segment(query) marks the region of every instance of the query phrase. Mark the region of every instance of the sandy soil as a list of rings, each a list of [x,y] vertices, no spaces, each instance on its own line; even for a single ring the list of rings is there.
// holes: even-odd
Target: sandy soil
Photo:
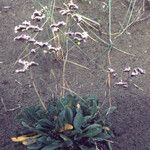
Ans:
[[[33,67],[31,69],[33,75],[33,79],[31,77],[30,70],[23,74],[16,74],[14,70],[21,67],[18,63],[14,65],[16,61],[26,46],[22,43],[13,41],[15,36],[14,31],[14,27],[26,19],[29,19],[34,10],[33,3],[28,0],[0,0],[0,100],[0,138],[1,136],[0,144],[1,150],[12,150],[14,149],[23,150],[23,147],[16,147],[10,140],[10,138],[18,127],[15,121],[15,116],[20,112],[20,107],[22,108],[39,102],[38,97],[32,84],[33,80],[35,81],[38,91],[43,101],[47,102],[54,96],[59,96],[60,92],[60,86],[62,83],[62,63],[52,60],[50,56],[45,56],[41,53],[36,55],[34,60],[41,65]],[[127,75],[121,73],[126,66],[135,67],[140,67],[146,70],[146,74],[138,77],[132,78],[128,88],[124,88],[115,86],[112,86],[111,90],[111,95],[114,106],[117,106],[117,110],[111,115],[110,120],[115,136],[113,147],[113,150],[150,150],[150,91],[149,93],[150,87],[150,46],[149,42],[150,36],[150,19],[146,19],[131,26],[126,33],[123,34],[114,41],[114,45],[120,49],[121,49],[135,56],[128,55],[113,49],[110,54],[111,66],[118,74],[119,78],[127,78]],[[100,68],[108,69],[107,51],[108,47],[104,44],[99,42],[97,43],[89,41],[81,46],[82,51],[75,49],[69,53],[69,60],[70,60],[88,67],[90,69],[85,69],[75,65],[68,63],[66,67],[66,80],[71,90],[81,96],[88,95],[97,95],[100,99],[101,103],[105,100],[107,105],[108,97],[105,97],[105,93],[108,89],[105,83],[108,74]],[[80,6],[83,14],[97,20],[101,21],[102,28],[106,30],[108,25],[108,12],[104,11],[102,7],[104,1],[100,0],[94,0],[90,6],[88,3],[81,3]],[[127,9],[127,5],[126,1],[115,0],[113,4],[112,17],[112,33],[117,32],[119,28],[119,22],[122,22],[123,18]],[[144,17],[150,15],[150,10],[148,6],[144,16]],[[112,85],[118,80],[114,77],[112,80]],[[41,35],[40,39],[46,39],[45,35]],[[26,55],[26,50],[21,57],[21,58]],[[53,76],[52,71],[54,72],[55,76]],[[100,38],[104,38],[102,34]],[[105,39],[109,37],[104,36]]]

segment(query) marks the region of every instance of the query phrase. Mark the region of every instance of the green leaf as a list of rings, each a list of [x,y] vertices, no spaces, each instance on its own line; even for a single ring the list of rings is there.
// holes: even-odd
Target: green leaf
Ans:
[[[97,102],[95,101],[93,101],[93,104],[91,110],[91,115],[94,116],[96,114],[97,110]]]
[[[102,132],[102,126],[99,124],[93,124],[91,125],[86,128],[85,128],[83,132],[84,132],[83,135],[83,137],[93,137],[97,135]]]
[[[51,141],[49,141],[47,136],[42,136],[38,138],[37,141],[45,144],[47,144]]]
[[[37,143],[27,146],[27,149],[34,150],[38,150],[43,146],[41,144]]]
[[[39,124],[38,125],[37,124],[35,128],[37,131],[41,131],[47,133],[45,132],[50,131],[48,129],[43,127]]]
[[[39,124],[43,127],[52,128],[53,126],[53,124],[47,119],[41,119],[38,121],[38,125]]]
[[[117,109],[115,108],[117,107],[114,106],[110,107],[104,111],[103,115],[105,116],[110,115],[108,114],[115,112],[113,111]]]
[[[62,113],[59,113],[59,115],[55,121],[55,129],[58,130],[64,126],[65,124],[65,120],[64,111],[60,112]]]
[[[65,144],[64,145],[68,147],[72,145],[73,143],[71,139],[66,136],[62,134],[60,134],[60,137],[64,140]]]
[[[64,106],[67,106],[71,108],[77,105],[78,100],[76,96],[74,95],[69,95],[71,94],[68,95],[62,99],[62,102]]]
[[[80,150],[96,150],[96,148],[94,147],[90,148],[86,146],[82,145],[79,146]]]
[[[35,139],[30,138],[22,142],[22,144],[27,146],[32,144],[36,143],[37,139],[33,138]]]
[[[46,146],[40,150],[55,150],[61,147],[63,145],[57,142],[56,143],[48,144],[50,145]]]
[[[67,141],[72,140],[66,136],[62,134],[60,134],[60,137],[65,141]]]
[[[109,150],[112,150],[111,142],[109,141],[107,141],[108,146]]]
[[[73,114],[72,110],[68,107],[65,108],[65,114],[64,112],[66,123],[72,123],[73,119]]]
[[[85,145],[81,145],[79,146],[80,150],[88,150],[88,147],[84,146]]]
[[[102,132],[95,137],[94,138],[95,141],[104,141],[112,137],[110,136],[112,135],[110,135],[106,133]]]
[[[73,122],[74,128],[77,130],[81,128],[83,121],[84,123],[84,118],[82,114],[80,109],[77,109],[77,112]]]
[[[22,121],[21,123],[23,127],[31,129],[29,128],[31,128],[26,122]]]

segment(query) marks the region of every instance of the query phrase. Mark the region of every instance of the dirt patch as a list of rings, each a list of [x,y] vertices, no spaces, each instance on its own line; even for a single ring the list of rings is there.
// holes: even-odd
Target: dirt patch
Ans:
[[[111,67],[116,70],[120,78],[122,75],[122,71],[126,66],[130,66],[131,68],[140,67],[146,70],[146,74],[142,76],[133,79],[128,88],[125,88],[113,86],[111,89],[111,96],[113,101],[113,105],[117,106],[117,111],[111,116],[110,120],[116,137],[115,136],[113,147],[114,150],[150,150],[150,146],[149,142],[150,136],[150,127],[149,129],[150,121],[150,102],[149,104],[150,94],[149,92],[150,88],[150,67],[149,69],[150,61],[149,43],[150,35],[150,19],[146,19],[131,26],[128,31],[115,40],[114,41],[114,45],[120,49],[135,56],[131,56],[114,49],[110,52],[111,63]],[[16,64],[15,66],[14,64],[26,46],[19,42],[14,42],[14,27],[26,19],[29,19],[34,10],[33,5],[30,1],[24,0],[17,1],[1,0],[0,3],[0,83],[0,99],[1,97],[0,106],[0,137],[1,135],[0,147],[4,150],[16,149],[15,145],[10,141],[10,137],[18,127],[14,119],[21,109],[17,107],[19,106],[23,107],[39,103],[38,97],[32,84],[32,79],[29,71],[23,74],[16,74],[15,70],[22,66]],[[70,60],[87,67],[87,69],[68,63],[66,67],[66,79],[70,89],[81,96],[88,95],[97,95],[103,104],[104,99],[108,104],[108,97],[105,97],[105,92],[108,90],[106,85],[107,73],[103,70],[108,68],[108,62],[107,58],[108,46],[100,42],[96,43],[89,40],[86,44],[81,45],[81,50],[73,49],[69,54],[69,60]],[[41,97],[44,102],[48,102],[54,96],[59,97],[62,83],[62,63],[55,61],[48,56],[46,56],[41,53],[36,55],[34,60],[40,64],[40,65],[31,68],[36,86]],[[90,6],[88,3],[81,3],[82,13],[102,23],[100,24],[106,33],[108,30],[108,11],[103,10],[104,1],[98,1],[94,0]],[[112,16],[112,33],[117,32],[120,27],[119,22],[122,22],[128,6],[125,1],[116,1],[113,3]],[[147,9],[143,17],[150,15],[149,9]],[[41,35],[41,40],[46,39],[45,35]],[[101,38],[108,39],[106,35],[101,35]],[[22,150],[23,148],[19,146],[18,150]],[[116,79],[112,79],[113,85]],[[140,0],[136,5],[140,4]],[[25,52],[21,57],[25,56]],[[7,109],[7,113],[6,111],[4,105]],[[124,75],[123,78],[127,78]],[[16,109],[12,111],[11,109]]]

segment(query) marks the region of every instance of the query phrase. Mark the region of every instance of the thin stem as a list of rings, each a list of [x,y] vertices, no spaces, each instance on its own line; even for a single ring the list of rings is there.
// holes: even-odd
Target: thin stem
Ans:
[[[112,29],[111,25],[112,27],[111,21],[112,23],[111,18],[111,14],[112,4],[112,0],[109,0],[109,6],[108,4],[109,8],[109,41],[111,46],[112,44],[112,38],[111,37],[112,33]]]

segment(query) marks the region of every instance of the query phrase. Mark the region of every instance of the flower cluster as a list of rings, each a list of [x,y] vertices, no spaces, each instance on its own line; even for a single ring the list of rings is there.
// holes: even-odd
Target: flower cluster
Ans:
[[[88,37],[89,36],[87,32],[83,31],[85,32],[80,33],[82,32],[68,32],[65,34],[72,38],[76,41],[80,42],[84,41],[82,42],[86,42],[86,41]]]
[[[26,31],[31,30],[35,32],[38,32],[43,30],[43,28],[42,28],[37,25],[33,25],[32,26],[31,21],[26,21],[22,22],[22,24],[17,26],[16,26],[14,30],[15,30],[15,33],[18,33],[20,31]]]
[[[26,69],[27,71],[29,67],[34,65],[38,65],[39,64],[33,61],[29,62],[24,60],[19,59],[19,61],[18,62],[23,65],[24,65],[22,69],[18,69],[14,72],[18,73],[22,73],[26,71]]]
[[[52,22],[49,26],[53,34],[53,37],[50,44],[49,41],[42,42],[44,41],[38,41],[36,38],[37,33],[34,35],[36,36],[32,36],[32,33],[37,32],[45,31],[44,30],[42,25],[40,28],[39,22],[37,26],[37,23],[45,18],[46,18],[46,12],[48,8],[46,7],[42,8],[44,9],[39,10],[35,10],[31,16],[31,20],[29,21],[26,20],[19,25],[15,27],[14,32],[18,34],[14,39],[16,41],[22,41],[28,43],[28,44],[32,44],[33,48],[31,49],[30,53],[34,53],[36,52],[38,48],[44,48],[43,53],[45,54],[50,53],[48,54],[54,53],[55,57],[57,60],[63,59],[63,56],[64,52],[62,51],[63,43],[60,41],[61,39],[62,34],[58,34],[58,31],[59,33],[63,27],[67,27],[63,29],[68,29],[68,26],[70,26],[70,24],[67,24],[69,23],[62,20],[60,21]],[[68,3],[63,3],[64,7],[59,11],[60,15],[66,16],[70,15],[70,18],[68,19],[72,19],[75,21],[77,25],[79,25],[81,20],[82,20],[82,17],[78,14],[75,12],[78,10],[78,6],[72,1],[74,0],[70,0],[70,2]],[[70,30],[62,30],[63,31],[63,35],[69,37],[67,38],[71,39],[80,44],[80,42],[86,42],[89,36],[87,32],[79,26],[80,27],[82,31],[72,32]],[[24,68],[22,69],[24,70],[20,70],[16,72],[25,72],[23,71],[28,69]],[[59,59],[59,55],[58,57],[59,54],[61,58]],[[18,63],[22,63],[21,61]]]
[[[139,67],[134,67],[136,68],[131,69],[131,67],[126,67],[123,71],[123,72],[128,74],[128,78],[126,80],[120,79],[117,83],[116,81],[114,85],[121,86],[127,88],[129,85],[129,81],[133,81],[131,79],[132,77],[136,77],[140,75],[144,75],[146,73],[144,69],[143,71],[143,69]],[[110,68],[108,68],[108,70],[113,76],[114,77],[118,76],[117,75],[116,71],[114,69]]]
[[[35,10],[31,17],[32,21],[33,20],[39,21],[45,18],[47,16],[44,14],[44,10],[48,8],[47,7],[43,7],[45,8],[40,10],[41,11]]]
[[[71,16],[77,9],[78,11],[78,6],[77,5],[73,3],[73,0],[69,0],[71,1],[67,4],[64,3],[65,9],[60,10],[59,13],[64,16],[67,16],[65,15],[69,16],[70,15]]]
[[[51,28],[53,33],[56,32],[57,32],[61,29],[59,28],[66,25],[67,24],[63,21],[59,21],[61,22],[55,23],[50,25],[50,29]]]

